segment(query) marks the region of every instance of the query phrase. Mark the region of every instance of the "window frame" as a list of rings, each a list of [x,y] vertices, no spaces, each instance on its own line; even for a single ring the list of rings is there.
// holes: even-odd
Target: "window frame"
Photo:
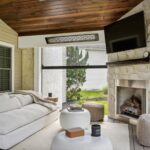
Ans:
[[[11,48],[11,78],[9,79],[11,83],[11,88],[10,86],[11,90],[9,91],[8,92],[14,92],[14,78],[15,80],[14,76],[15,78],[14,71],[14,52],[15,46],[12,44],[1,41],[0,42],[0,46],[2,46],[6,47]],[[6,92],[8,91],[0,91],[0,93],[5,92]]]

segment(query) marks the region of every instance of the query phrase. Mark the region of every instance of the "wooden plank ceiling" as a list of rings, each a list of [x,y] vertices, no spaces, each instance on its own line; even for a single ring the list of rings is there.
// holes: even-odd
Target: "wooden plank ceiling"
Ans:
[[[15,30],[21,35],[34,35],[39,34],[60,33],[87,31],[98,30],[103,29],[103,27],[115,21],[143,0],[0,0],[0,18],[2,19]]]

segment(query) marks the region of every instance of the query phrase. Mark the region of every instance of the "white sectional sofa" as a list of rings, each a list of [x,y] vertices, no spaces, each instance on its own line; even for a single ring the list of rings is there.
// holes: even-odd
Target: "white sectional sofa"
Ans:
[[[0,94],[0,149],[8,149],[26,138],[31,135],[48,125],[57,119],[58,119],[59,113],[57,106],[53,106],[53,110],[49,110],[49,109],[41,105],[34,103],[32,98],[30,95],[12,94],[11,95],[4,93],[6,94]]]

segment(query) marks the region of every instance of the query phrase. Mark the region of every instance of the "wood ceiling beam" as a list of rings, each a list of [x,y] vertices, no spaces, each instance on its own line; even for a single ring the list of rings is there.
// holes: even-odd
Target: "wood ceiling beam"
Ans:
[[[20,32],[19,35],[20,36],[25,36],[36,35],[51,34],[65,33],[69,33],[72,32],[70,33],[77,32],[92,31],[96,31],[96,30],[100,31],[98,30],[103,30],[103,28],[97,27],[92,27],[88,28],[82,27],[84,28],[72,29],[57,29],[49,30],[51,29],[47,30],[48,29],[44,30],[44,29],[40,31],[39,30],[37,31]]]

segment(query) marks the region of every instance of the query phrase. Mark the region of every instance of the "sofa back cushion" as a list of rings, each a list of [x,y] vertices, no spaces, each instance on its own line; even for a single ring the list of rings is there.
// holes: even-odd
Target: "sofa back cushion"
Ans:
[[[21,108],[21,105],[19,101],[16,97],[11,97],[6,93],[2,94],[0,94],[0,113],[3,112],[5,112],[20,108]]]
[[[33,103],[33,99],[32,96],[28,95],[19,94],[15,94],[15,97],[17,97],[19,101],[20,102],[22,107],[30,104]]]

